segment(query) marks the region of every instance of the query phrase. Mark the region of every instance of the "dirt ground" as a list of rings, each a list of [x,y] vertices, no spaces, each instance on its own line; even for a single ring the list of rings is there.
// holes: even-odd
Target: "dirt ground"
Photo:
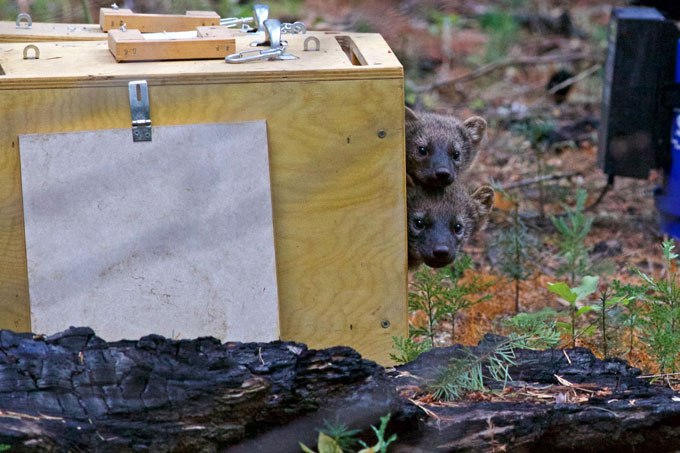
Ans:
[[[593,260],[609,259],[611,270],[599,280],[641,283],[629,268],[629,264],[656,275],[663,271],[657,213],[654,207],[654,189],[662,182],[659,174],[653,173],[645,180],[617,177],[613,187],[605,191],[607,176],[597,167],[598,128],[602,88],[601,79],[606,46],[606,30],[612,6],[625,6],[628,2],[576,1],[381,1],[363,2],[306,0],[307,19],[321,27],[381,32],[405,65],[407,103],[414,108],[455,115],[463,119],[473,114],[485,117],[489,124],[488,136],[478,160],[469,173],[474,185],[495,181],[504,187],[538,176],[536,150],[541,151],[546,174],[567,174],[571,176],[544,183],[543,219],[537,183],[508,190],[519,197],[521,216],[539,242],[539,255],[532,275],[520,283],[520,311],[534,312],[548,306],[566,312],[569,308],[547,289],[547,282],[566,281],[566,277],[555,275],[559,264],[554,239],[556,231],[547,217],[563,212],[562,203],[573,205],[577,189],[588,190],[586,205],[595,222],[586,240]],[[491,300],[459,312],[455,320],[456,338],[452,339],[450,321],[438,325],[437,345],[456,343],[475,345],[486,332],[505,333],[501,321],[515,314],[514,284],[500,275],[493,243],[504,226],[508,225],[512,204],[498,196],[488,225],[463,250],[474,259],[475,269],[467,272],[467,280],[474,275],[496,282],[489,290]],[[582,78],[572,85],[565,101],[560,103],[545,89],[551,77],[561,69]],[[517,132],[516,125],[536,120],[558,134],[540,145]],[[637,351],[624,357],[643,369],[654,370],[654,364],[642,353]],[[587,337],[577,343],[592,348],[597,355],[602,356],[598,342]],[[412,324],[424,323],[424,314],[416,312],[411,315]],[[570,19],[568,26],[557,20],[561,15]],[[563,24],[552,28],[550,20]]]

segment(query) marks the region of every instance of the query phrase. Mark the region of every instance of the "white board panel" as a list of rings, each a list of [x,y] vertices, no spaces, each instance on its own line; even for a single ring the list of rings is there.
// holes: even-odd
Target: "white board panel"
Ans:
[[[210,335],[228,341],[269,341],[279,338],[278,307],[266,125],[264,121],[153,127],[153,142],[132,142],[131,129],[103,130],[68,133],[24,135],[19,137],[32,327],[33,332],[50,334],[72,326],[87,325],[106,340],[133,339],[153,332],[178,339]]]

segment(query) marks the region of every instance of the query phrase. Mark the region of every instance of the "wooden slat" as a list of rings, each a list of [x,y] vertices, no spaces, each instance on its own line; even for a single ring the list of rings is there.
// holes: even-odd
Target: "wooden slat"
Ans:
[[[110,30],[108,42],[109,49],[117,62],[128,61],[152,61],[175,60],[222,59],[235,51],[235,39],[220,37],[216,38],[202,37],[181,39],[153,40],[146,40],[138,30]]]
[[[0,42],[30,42],[53,41],[102,41],[107,39],[107,34],[101,30],[100,26],[95,24],[76,24],[54,23],[47,23],[33,22],[31,29],[17,28],[15,22],[4,21],[0,21]]]
[[[152,32],[170,32],[195,30],[199,26],[219,25],[220,18],[217,13],[210,11],[187,11],[185,15],[149,14],[144,14],[134,13],[129,9],[100,8],[100,28],[105,32],[114,29],[119,29],[124,23],[128,30],[134,29],[139,30],[143,33]]]

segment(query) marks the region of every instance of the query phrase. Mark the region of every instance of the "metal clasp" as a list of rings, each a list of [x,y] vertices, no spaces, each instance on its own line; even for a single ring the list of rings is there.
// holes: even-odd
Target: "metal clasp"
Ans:
[[[17,16],[16,23],[16,28],[27,29],[31,29],[32,27],[32,19],[30,15],[26,13],[21,13]],[[22,20],[26,20],[26,25],[21,24]]]
[[[285,23],[281,24],[281,33],[284,34],[288,33],[289,34],[306,34],[307,29],[304,23],[299,21],[292,23]]]
[[[148,89],[146,79],[139,81],[133,81],[129,82],[129,95],[132,123],[133,142],[146,141],[152,141],[152,136]]]
[[[237,53],[228,56],[224,59],[228,63],[240,63],[261,60],[292,60],[298,57],[286,53],[287,42],[281,40],[281,25],[279,20],[275,19],[268,19],[264,22],[265,38],[264,45],[270,45],[271,49],[259,50],[250,50]],[[255,54],[251,56],[246,56],[249,54]]]

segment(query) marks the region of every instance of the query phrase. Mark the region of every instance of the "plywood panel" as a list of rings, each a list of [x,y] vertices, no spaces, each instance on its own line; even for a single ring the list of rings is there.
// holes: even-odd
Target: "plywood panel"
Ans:
[[[154,127],[153,141],[133,143],[130,129],[24,135],[20,137],[32,331],[51,335],[72,325],[88,325],[108,340],[135,338],[154,332],[170,337],[190,338],[209,335],[225,340],[268,341],[279,339],[278,307],[266,127],[264,121],[241,123],[226,123]],[[253,221],[248,226],[242,221],[245,211]]]
[[[220,62],[146,63],[119,65],[130,68],[129,74],[115,72],[107,65],[95,67],[100,76],[52,83],[40,74],[20,76],[1,84],[0,108],[5,114],[0,126],[0,230],[0,267],[0,310],[17,317],[26,312],[27,299],[21,205],[17,150],[11,146],[19,133],[29,133],[128,127],[130,120],[126,81],[147,77],[150,82],[151,114],[154,125],[165,125],[266,119],[268,130],[282,339],[302,341],[315,348],[343,344],[353,346],[368,358],[387,364],[393,336],[407,335],[406,306],[406,216],[404,175],[403,80],[400,65],[385,45],[379,60],[366,53],[367,66],[353,66],[335,41],[337,53],[345,60],[335,60],[321,54],[288,66],[290,62],[258,63],[230,66]],[[20,80],[33,89],[14,90]],[[389,321],[389,328],[381,328],[382,321]],[[377,136],[381,129],[387,134],[382,139]],[[27,316],[22,317],[24,327],[28,328]],[[0,327],[17,318],[7,318]],[[59,75],[70,69],[57,69]]]

